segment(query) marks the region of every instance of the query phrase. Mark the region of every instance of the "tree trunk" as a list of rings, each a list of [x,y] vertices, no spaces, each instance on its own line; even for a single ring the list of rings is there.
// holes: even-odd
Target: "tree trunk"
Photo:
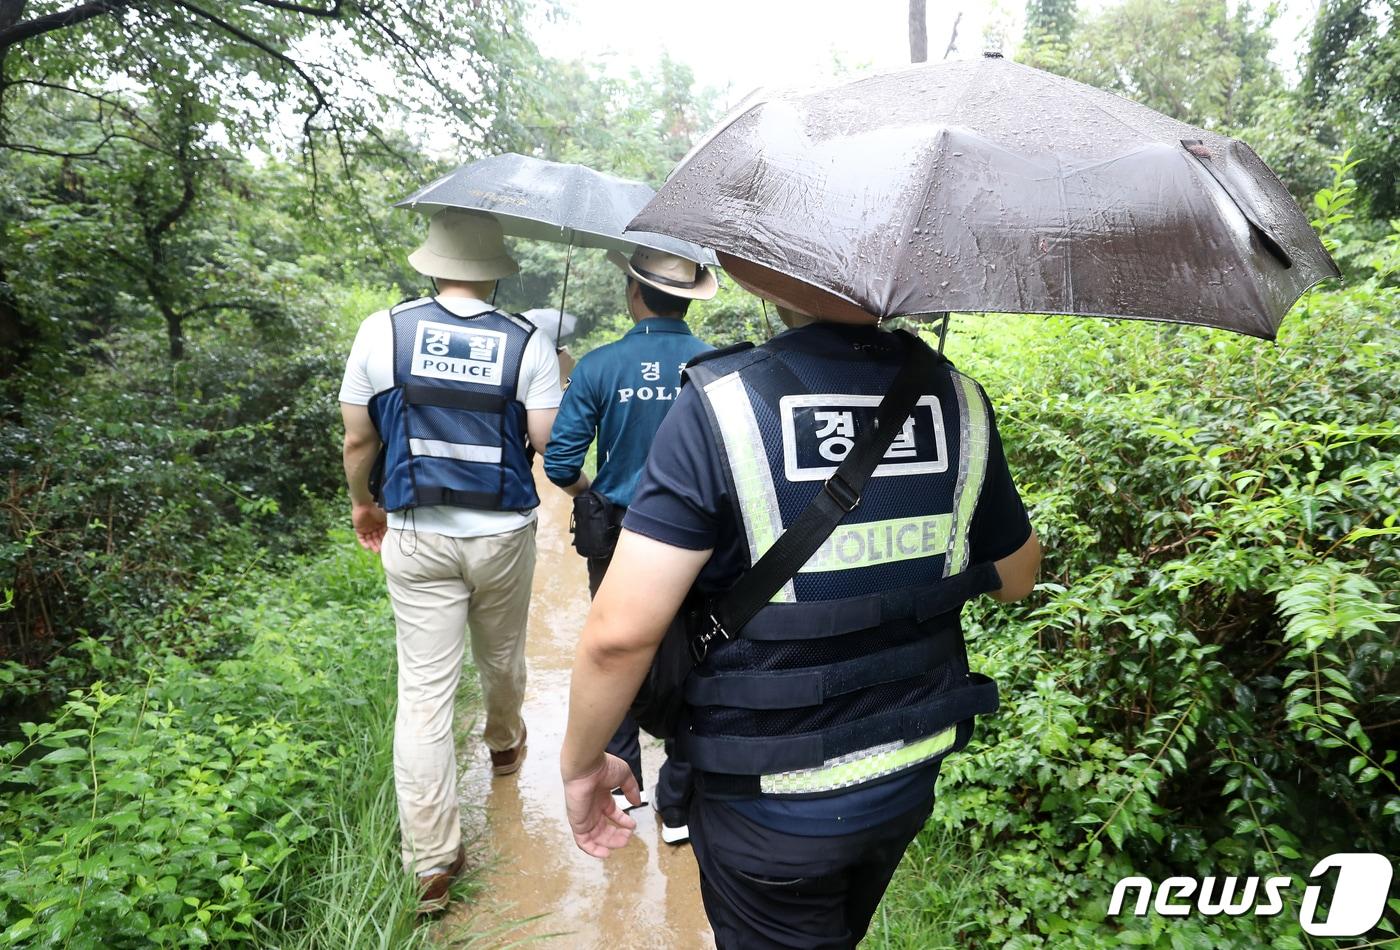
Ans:
[[[14,299],[13,292],[7,281],[3,260],[0,260],[0,380],[10,376],[24,360],[27,352],[25,327],[22,315]]]
[[[926,62],[928,58],[927,45],[927,33],[926,0],[909,0],[908,24],[911,62],[916,63]]]
[[[164,314],[165,318],[169,343],[169,356],[172,362],[178,362],[184,358],[183,317],[167,309]]]
[[[0,0],[0,30],[5,30],[19,22],[28,0]],[[1,56],[4,51],[0,51]]]
[[[0,0],[0,31],[4,31],[18,22],[24,11],[27,0]],[[8,47],[0,47],[0,143],[5,142],[7,138],[4,102],[8,84],[8,77],[5,70]]]

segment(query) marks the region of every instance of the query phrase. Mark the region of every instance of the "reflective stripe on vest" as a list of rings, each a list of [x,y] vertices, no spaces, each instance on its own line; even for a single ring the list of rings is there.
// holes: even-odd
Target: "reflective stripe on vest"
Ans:
[[[738,373],[731,373],[703,387],[723,436],[723,442],[752,559],[755,563],[772,545],[783,530],[777,497],[759,428],[745,386]],[[772,598],[773,602],[796,602],[796,597],[791,580]]]
[[[456,459],[461,461],[478,462],[492,464],[499,463],[502,458],[502,449],[498,446],[485,446],[416,438],[410,438],[409,443],[411,451],[414,455]]]
[[[952,375],[959,406],[960,441],[962,445],[954,497],[954,517],[958,528],[952,534],[943,573],[945,577],[959,573],[966,568],[970,554],[969,531],[985,478],[990,438],[990,415],[983,394],[973,381],[954,371]]]
[[[772,794],[800,794],[826,792],[859,785],[929,761],[949,751],[956,742],[958,727],[954,725],[926,738],[912,743],[892,742],[832,759],[820,767],[760,776],[759,787],[762,792]]]

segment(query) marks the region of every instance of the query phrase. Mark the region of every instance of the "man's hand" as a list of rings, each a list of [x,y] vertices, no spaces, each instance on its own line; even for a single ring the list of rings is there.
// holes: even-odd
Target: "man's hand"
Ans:
[[[584,852],[597,858],[607,858],[612,851],[625,845],[636,827],[636,821],[618,808],[612,797],[612,789],[621,788],[628,802],[636,806],[641,802],[639,787],[627,764],[617,756],[605,754],[603,763],[590,773],[564,782],[566,812],[576,844]]]
[[[590,855],[605,857],[628,840],[636,823],[618,810],[610,795],[611,788],[621,788],[629,802],[640,803],[639,788],[624,761],[603,752],[610,736],[616,732],[649,669],[655,653],[697,575],[712,553],[674,547],[623,528],[608,572],[592,604],[580,640],[570,684],[569,719],[560,756],[560,771],[565,787],[566,813],[578,847]]]
[[[352,504],[352,522],[358,543],[362,548],[375,553],[380,552],[383,539],[387,530],[387,514],[377,503],[370,502],[366,504]]]

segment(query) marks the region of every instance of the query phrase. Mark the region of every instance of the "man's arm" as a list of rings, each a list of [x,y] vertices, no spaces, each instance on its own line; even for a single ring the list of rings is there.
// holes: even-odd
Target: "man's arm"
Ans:
[[[365,406],[341,402],[341,408],[345,429],[343,445],[343,463],[352,506],[352,521],[358,542],[367,550],[378,552],[387,529],[387,516],[374,500],[369,488],[369,476],[382,443]]]
[[[1003,584],[998,590],[989,592],[989,596],[1002,603],[1010,603],[1026,597],[1034,588],[1041,560],[1041,547],[1033,527],[1030,536],[1015,552],[995,562],[995,567]]]
[[[557,408],[546,409],[527,409],[527,435],[531,446],[539,453],[543,454],[546,450],[551,438],[551,431],[558,412]]]
[[[636,784],[626,763],[604,751],[641,685],[659,645],[711,551],[696,551],[672,546],[624,529],[604,580],[594,600],[581,637],[572,674],[568,725],[560,759],[569,822],[579,848],[600,858],[626,843],[636,823],[616,808],[609,792],[619,786],[633,804],[640,802]]]
[[[578,478],[571,484],[560,486],[565,493],[572,497],[576,497],[590,488],[591,484],[591,480],[585,472],[580,471]]]
[[[588,449],[595,439],[600,413],[589,380],[589,367],[597,365],[590,361],[575,370],[574,377],[564,394],[552,432],[548,451],[544,459],[544,471],[550,481],[571,496],[576,496],[589,488],[591,482],[583,468]]]
[[[522,378],[524,389],[519,395],[526,409],[526,432],[529,443],[537,453],[544,454],[551,439],[551,432],[561,399],[558,360],[544,333],[535,333],[530,339],[523,357]]]

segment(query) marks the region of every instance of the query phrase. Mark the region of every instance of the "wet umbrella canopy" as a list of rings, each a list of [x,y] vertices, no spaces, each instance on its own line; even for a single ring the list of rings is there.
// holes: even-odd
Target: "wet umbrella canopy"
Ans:
[[[684,240],[657,234],[623,233],[625,225],[656,192],[644,183],[614,177],[580,165],[556,163],[508,152],[466,164],[430,183],[396,205],[430,213],[447,206],[489,212],[500,221],[506,234],[523,238],[630,253],[640,244],[707,264],[715,264],[713,253]]]
[[[742,105],[691,152],[630,226],[690,239],[716,249],[733,277],[801,309],[846,319],[951,311],[1048,312],[1137,318],[1208,325],[1271,339],[1291,304],[1315,281],[1339,274],[1299,207],[1264,163],[1242,142],[1182,123],[1114,95],[992,55],[978,60],[925,65],[817,91],[757,97]]]

